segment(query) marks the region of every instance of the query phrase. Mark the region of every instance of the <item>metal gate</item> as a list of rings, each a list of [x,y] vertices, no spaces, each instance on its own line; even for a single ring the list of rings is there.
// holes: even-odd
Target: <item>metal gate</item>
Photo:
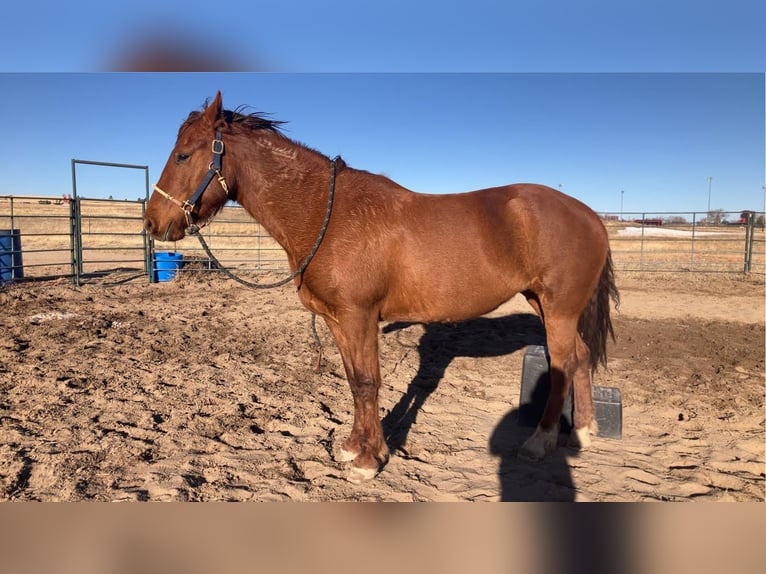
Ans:
[[[150,194],[149,173],[148,166],[118,163],[71,159],[72,181],[72,194],[70,215],[71,261],[71,274],[73,283],[79,285],[85,272],[84,265],[84,251],[89,250],[93,251],[111,249],[97,242],[90,245],[84,240],[83,231],[83,217],[88,218],[88,222],[92,222],[93,218],[106,225],[99,225],[100,230],[93,232],[91,227],[87,230],[90,238],[96,237],[135,236],[135,232],[130,230],[119,232],[108,228],[108,223],[117,220],[122,221],[135,219],[130,215],[114,215],[107,213],[83,213],[83,200],[87,203],[98,202],[98,200],[79,198],[77,192],[77,165],[88,165],[113,168],[143,170],[145,175],[144,202],[139,202],[141,211],[141,220]],[[144,272],[150,275],[151,263],[151,244],[145,233],[141,232],[141,249]],[[132,251],[139,248],[129,245],[125,249]]]

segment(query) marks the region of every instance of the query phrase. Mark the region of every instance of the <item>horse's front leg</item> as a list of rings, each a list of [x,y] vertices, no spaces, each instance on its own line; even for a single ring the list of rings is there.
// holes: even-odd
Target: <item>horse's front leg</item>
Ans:
[[[353,461],[347,477],[349,481],[357,483],[374,478],[388,460],[388,448],[384,439],[379,414],[378,396],[381,380],[378,351],[378,325],[377,316],[372,313],[352,313],[335,320],[327,318],[327,323],[335,339],[341,354],[354,402],[354,421],[351,435],[343,442],[338,455],[339,460],[344,462]]]

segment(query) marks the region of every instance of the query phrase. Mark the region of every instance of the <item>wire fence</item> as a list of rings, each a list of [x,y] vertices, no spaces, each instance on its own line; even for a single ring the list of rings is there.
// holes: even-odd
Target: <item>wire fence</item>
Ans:
[[[3,282],[68,277],[76,284],[117,272],[131,272],[145,275],[151,283],[157,280],[158,257],[168,252],[183,253],[183,265],[179,272],[217,272],[194,237],[190,237],[178,242],[163,244],[152,241],[143,230],[144,201],[73,198],[62,199],[43,196],[0,196],[0,241],[4,230],[12,231],[21,242],[2,246],[8,256],[23,261],[22,265],[10,265],[2,278]],[[288,270],[287,257],[279,245],[240,206],[226,206],[211,224],[203,229],[205,239],[223,265],[245,273]]]
[[[764,238],[764,212],[745,211],[741,212],[717,212],[713,215],[701,212],[650,213],[646,212],[624,213],[619,216],[607,214],[601,215],[609,234],[615,265],[618,270],[631,271],[653,271],[727,273],[766,273],[766,242]]]
[[[158,258],[167,253],[181,253],[183,261],[177,273],[217,272],[194,237],[174,243],[156,244],[148,238],[143,229],[145,202],[78,198],[0,196],[0,282],[68,277],[76,284],[120,271],[146,277],[149,282],[158,281]],[[637,213],[601,214],[609,234],[615,268],[619,271],[766,274],[766,242],[764,238],[764,212],[737,212],[717,213],[715,219],[701,212],[669,213]],[[239,206],[227,205],[211,224],[203,229],[204,238],[223,265],[245,275],[288,271],[286,254],[272,237]]]
[[[71,203],[60,198],[0,196],[0,231],[17,234],[19,241],[17,245],[11,245],[10,260],[23,260],[23,265],[15,266],[9,274],[7,269],[3,269],[3,280],[25,278],[71,276],[72,251],[71,238],[74,231],[71,224],[74,220]],[[8,258],[8,244],[1,247]]]

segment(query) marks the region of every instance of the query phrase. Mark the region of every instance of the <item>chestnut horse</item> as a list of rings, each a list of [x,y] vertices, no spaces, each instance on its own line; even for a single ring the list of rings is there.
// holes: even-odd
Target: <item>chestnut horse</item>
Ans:
[[[544,412],[534,433],[521,447],[518,456],[538,460],[556,447],[563,401],[574,385],[574,430],[569,441],[584,448],[595,425],[590,376],[606,359],[607,336],[614,337],[610,316],[610,299],[618,305],[607,233],[598,216],[581,202],[544,185],[517,184],[457,194],[439,195],[414,193],[383,176],[348,167],[339,157],[333,160],[280,134],[279,123],[259,115],[223,110],[220,91],[204,110],[192,112],[180,127],[177,140],[145,211],[145,228],[156,240],[179,241],[192,223],[202,227],[231,199],[242,205],[285,250],[302,305],[324,319],[340,350],[354,402],[354,426],[336,456],[351,463],[347,478],[354,483],[374,477],[387,461],[389,455],[379,416],[380,371],[378,349],[379,321],[456,322],[487,313],[521,292],[544,323],[551,366],[551,386]]]

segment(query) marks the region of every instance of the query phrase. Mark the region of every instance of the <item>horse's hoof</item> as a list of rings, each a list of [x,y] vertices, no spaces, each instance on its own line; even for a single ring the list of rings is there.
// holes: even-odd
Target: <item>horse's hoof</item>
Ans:
[[[352,467],[348,472],[346,477],[349,482],[356,484],[360,484],[368,481],[373,479],[378,474],[378,470],[373,468],[366,468]]]
[[[587,426],[579,429],[573,429],[569,436],[568,442],[568,446],[582,450],[589,447],[591,445],[590,428]]]
[[[549,453],[556,449],[559,428],[557,424],[551,429],[546,431],[538,425],[533,435],[523,444],[518,453],[518,458],[531,461],[537,461],[541,460]]]
[[[336,457],[336,462],[349,462],[354,461],[357,457],[359,453],[355,453],[347,450],[342,447],[338,449],[338,453]]]

